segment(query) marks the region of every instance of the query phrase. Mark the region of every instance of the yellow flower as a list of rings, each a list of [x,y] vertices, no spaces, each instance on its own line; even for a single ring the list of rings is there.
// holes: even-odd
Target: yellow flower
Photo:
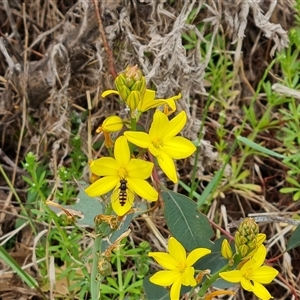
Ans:
[[[160,252],[150,252],[147,256],[154,258],[165,270],[159,271],[149,278],[150,282],[162,286],[168,286],[172,285],[170,292],[170,296],[171,300],[176,300],[180,299],[180,293],[181,285],[190,286],[196,286],[197,283],[194,277],[195,269],[191,266],[195,263],[202,257],[212,252],[210,249],[203,248],[199,248],[195,249],[187,256],[184,248],[175,238],[171,237],[168,242],[168,253]]]
[[[149,131],[149,134],[144,132],[136,132],[126,131],[124,134],[131,143],[143,148],[148,148],[152,155],[156,157],[159,165],[168,178],[175,183],[179,181],[178,180],[175,165],[173,159],[181,159],[190,156],[196,149],[192,142],[181,136],[176,136],[182,129],[185,125],[187,120],[186,112],[182,111],[170,121],[169,121],[167,116],[163,113],[157,110],[154,114],[152,124]]]
[[[178,95],[171,97],[167,99],[155,99],[155,91],[153,90],[146,89],[145,93],[143,97],[137,106],[137,110],[140,112],[144,112],[152,108],[155,108],[159,106],[166,105],[171,108],[170,109],[170,113],[176,111],[176,107],[175,100],[177,100],[181,98],[181,94],[179,93]]]
[[[151,175],[153,167],[153,163],[138,159],[131,159],[130,151],[127,140],[123,135],[116,140],[114,150],[114,158],[110,157],[105,157],[95,160],[90,163],[90,169],[92,173],[102,177],[88,187],[85,191],[90,197],[93,197],[103,195],[114,189],[111,199],[113,209],[117,215],[122,216],[128,212],[133,204],[134,198],[134,193],[149,201],[156,201],[158,197],[157,191],[145,180]],[[121,194],[121,184],[126,187],[126,192]]]
[[[239,269],[230,271],[222,272],[219,275],[220,277],[229,282],[236,283],[240,283],[243,289],[254,293],[257,297],[261,299],[266,300],[273,298],[263,284],[267,284],[271,282],[277,276],[278,272],[277,270],[271,267],[267,266],[262,266],[265,260],[266,256],[266,250],[265,246],[261,245],[257,250],[253,256]]]
[[[169,115],[176,110],[176,106],[175,101],[181,98],[181,94],[165,99],[155,99],[155,90],[146,89],[142,97],[138,91],[134,91],[130,92],[130,97],[128,96],[125,101],[131,111],[134,118],[137,112],[142,113],[152,108],[155,108],[160,106],[164,106],[164,110],[168,116]],[[102,93],[101,97],[105,97],[111,94],[116,94],[120,96],[122,95],[116,90],[107,90]]]

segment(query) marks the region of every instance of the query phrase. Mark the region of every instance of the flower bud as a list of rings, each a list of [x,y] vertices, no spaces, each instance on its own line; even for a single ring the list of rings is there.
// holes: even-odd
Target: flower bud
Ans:
[[[127,103],[131,110],[135,109],[138,103],[142,98],[146,90],[146,80],[141,71],[137,66],[127,67],[125,71],[117,76],[115,80],[115,85],[117,89],[122,100]],[[135,99],[128,99],[132,92],[136,92],[134,96],[131,96]]]
[[[227,259],[231,259],[233,256],[233,252],[227,239],[224,239],[222,243],[221,250],[221,254],[223,257]]]
[[[101,126],[96,130],[97,133],[104,132],[104,131],[107,132],[111,133],[112,132],[117,132],[121,130],[123,126],[123,122],[121,118],[117,116],[109,116],[109,117],[105,119]]]
[[[254,254],[258,247],[258,236],[261,241],[262,237],[259,233],[259,228],[258,226],[252,218],[245,218],[241,223],[239,226],[234,238],[235,243],[237,252],[240,253],[241,257],[243,258],[248,257],[253,254]]]

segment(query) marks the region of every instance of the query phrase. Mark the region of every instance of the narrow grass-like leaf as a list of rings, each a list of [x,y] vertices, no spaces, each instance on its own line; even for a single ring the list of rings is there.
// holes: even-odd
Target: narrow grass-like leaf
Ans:
[[[21,268],[17,262],[10,256],[4,248],[0,245],[0,258],[10,267],[11,267],[14,272],[18,274],[25,283],[31,288],[38,288],[38,284],[36,280],[32,277],[25,271]]]
[[[262,146],[252,141],[247,138],[240,136],[238,136],[237,139],[241,142],[250,147],[264,154],[269,155],[280,158],[285,159],[286,157],[286,156],[273,151]]]
[[[171,233],[179,242],[183,244],[186,249],[190,251],[194,249],[200,247],[204,247],[209,248],[213,245],[210,239],[214,234],[214,233],[208,221],[206,216],[198,212],[196,203],[189,198],[183,195],[168,190],[162,192],[162,198],[165,204],[165,209],[164,211],[166,219],[166,222]]]
[[[207,200],[214,189],[218,184],[221,179],[223,173],[223,169],[219,169],[221,170],[218,170],[201,195],[198,200],[197,203],[198,208],[200,208]]]

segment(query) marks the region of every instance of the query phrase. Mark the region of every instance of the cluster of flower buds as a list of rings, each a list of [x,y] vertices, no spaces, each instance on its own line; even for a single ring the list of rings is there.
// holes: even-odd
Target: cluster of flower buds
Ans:
[[[254,254],[266,238],[266,234],[259,233],[259,228],[256,222],[251,218],[245,218],[240,224],[234,237],[235,248],[236,250],[236,255],[239,255],[240,259],[244,260],[254,255]],[[221,249],[221,253],[223,257],[229,260],[229,264],[232,265],[234,264],[234,259],[235,254],[233,252],[228,240],[224,239],[222,245]]]
[[[131,66],[127,67],[125,71],[117,76],[115,80],[115,85],[118,92],[122,100],[127,104],[131,111],[134,111],[137,107],[138,103],[140,102],[143,97],[146,90],[146,80],[141,71],[137,66]]]

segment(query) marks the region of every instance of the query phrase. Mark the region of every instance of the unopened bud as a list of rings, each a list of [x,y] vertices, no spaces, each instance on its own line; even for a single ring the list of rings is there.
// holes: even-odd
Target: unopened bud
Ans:
[[[117,76],[115,80],[115,85],[123,101],[127,103],[131,110],[135,109],[137,107],[137,103],[141,100],[146,90],[146,80],[141,71],[137,66],[130,66],[132,67],[127,67],[125,71]],[[132,92],[139,92],[132,96],[135,100],[129,98]]]
[[[258,247],[258,243],[257,239],[259,235],[259,228],[256,222],[251,218],[245,218],[241,223],[239,226],[234,238],[235,243],[237,252],[241,255],[242,258],[249,257],[249,255],[254,254]]]

